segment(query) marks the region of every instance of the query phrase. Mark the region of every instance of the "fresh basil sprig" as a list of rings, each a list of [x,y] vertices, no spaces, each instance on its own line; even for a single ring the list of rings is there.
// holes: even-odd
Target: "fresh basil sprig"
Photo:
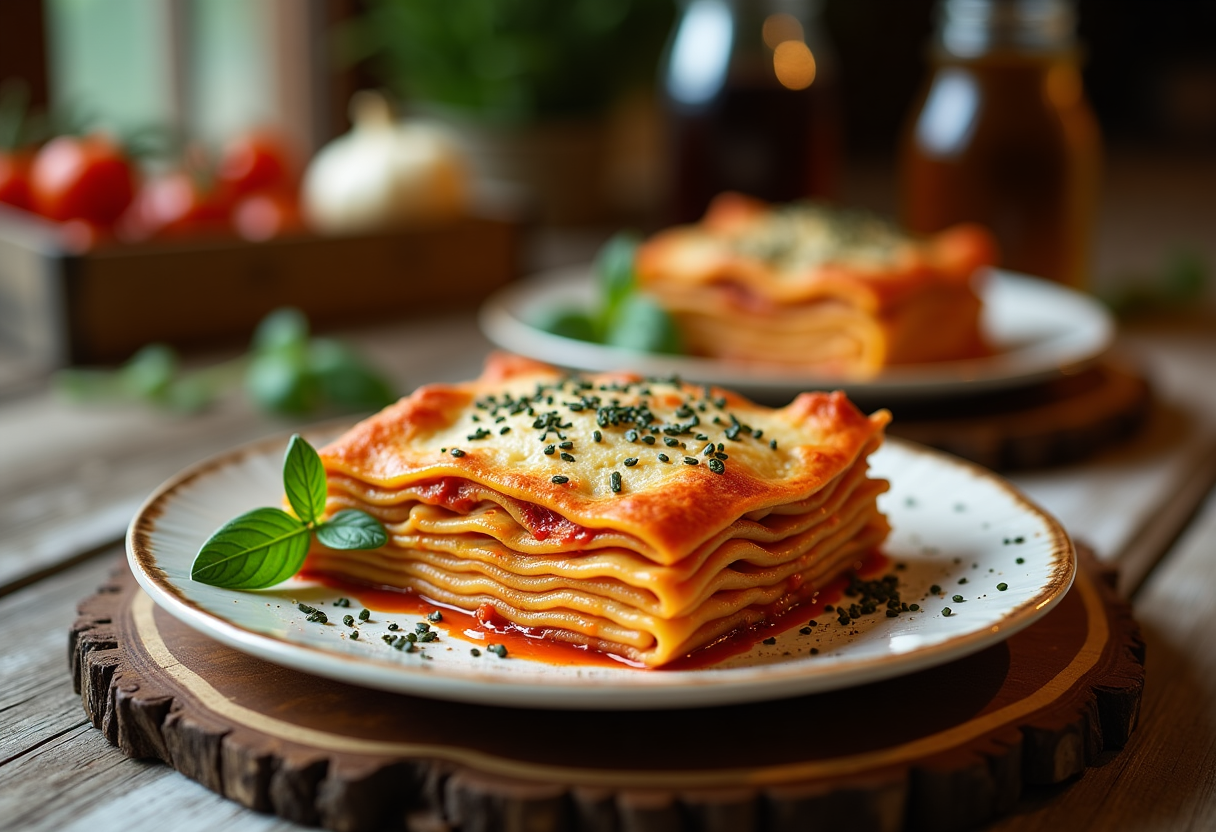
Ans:
[[[284,491],[296,517],[278,508],[258,508],[241,515],[222,526],[203,544],[192,565],[191,578],[202,583],[231,589],[256,589],[268,587],[290,578],[300,570],[308,553],[311,533],[323,545],[331,549],[348,550],[376,549],[388,543],[387,533],[379,521],[365,512],[353,508],[340,511],[327,521],[322,521],[327,493],[325,472],[316,450],[299,435],[292,435],[284,460],[283,475]]]

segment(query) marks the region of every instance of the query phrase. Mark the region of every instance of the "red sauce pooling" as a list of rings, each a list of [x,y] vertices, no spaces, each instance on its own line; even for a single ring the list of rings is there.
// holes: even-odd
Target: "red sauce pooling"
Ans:
[[[510,623],[487,603],[473,613],[432,601],[413,592],[363,585],[309,568],[307,562],[299,577],[320,583],[357,599],[361,605],[381,614],[401,613],[424,616],[437,610],[442,612],[443,620],[431,626],[446,629],[447,635],[483,647],[491,643],[504,644],[510,656],[535,660],[555,665],[646,668],[626,658],[548,638],[548,629],[521,627]],[[703,669],[748,651],[762,640],[799,626],[822,613],[825,605],[837,603],[848,586],[851,573],[846,574],[818,588],[791,585],[786,596],[771,606],[775,612],[765,623],[730,634],[684,657],[671,662],[654,671]],[[862,559],[860,568],[852,571],[863,577],[871,576],[885,569],[890,562],[882,553],[875,551]],[[796,601],[789,607],[792,594],[814,600]]]
[[[764,623],[726,635],[720,639],[664,666],[664,670],[689,670],[706,668],[748,651],[765,638],[774,637],[796,627],[805,626],[807,622],[823,613],[826,605],[835,605],[843,596],[852,576],[870,577],[884,570],[891,563],[886,556],[876,550],[861,559],[859,567],[820,587],[804,586],[800,575],[795,575],[789,582],[787,595],[772,605],[773,611]],[[793,606],[789,605],[791,596],[800,596],[808,600],[794,600]]]

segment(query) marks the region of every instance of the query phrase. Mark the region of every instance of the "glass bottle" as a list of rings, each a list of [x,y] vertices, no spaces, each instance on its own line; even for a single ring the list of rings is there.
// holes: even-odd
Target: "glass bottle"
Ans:
[[[1075,9],[1068,0],[944,0],[939,3],[937,33],[931,51],[932,70],[901,141],[901,210],[906,227],[926,234],[963,220],[986,224],[998,238],[1005,267],[1079,287],[1087,283],[1088,255],[1101,161],[1100,133],[1082,87]]]
[[[669,220],[680,223],[699,219],[710,200],[723,190],[735,190],[772,201],[788,201],[804,196],[833,196],[839,151],[839,117],[837,109],[834,55],[819,23],[820,0],[684,0],[661,69],[671,175]]]

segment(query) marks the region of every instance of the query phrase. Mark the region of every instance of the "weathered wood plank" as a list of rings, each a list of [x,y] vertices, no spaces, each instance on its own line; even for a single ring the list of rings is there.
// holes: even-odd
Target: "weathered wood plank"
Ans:
[[[127,829],[156,828],[171,816],[173,830],[231,829],[235,832],[280,832],[305,829],[287,821],[246,811],[162,765],[142,763],[128,759],[89,724],[67,672],[64,627],[74,616],[77,603],[104,582],[114,563],[113,551],[0,599],[0,715],[0,825],[11,830],[79,830],[91,832],[121,824]]]
[[[1089,542],[1103,561],[1119,565],[1121,592],[1133,592],[1163,554],[1216,480],[1216,384],[1211,383],[1216,355],[1216,322],[1211,317],[1186,324],[1139,324],[1120,335],[1120,349],[1144,369],[1154,388],[1158,404],[1143,431],[1133,440],[1077,466],[1011,475],[1010,479],[1062,522],[1074,537]]]
[[[207,412],[190,416],[174,415],[140,405],[72,406],[45,391],[8,402],[0,412],[0,551],[0,595],[41,572],[51,570],[83,553],[121,538],[134,511],[158,484],[188,465],[233,446],[298,426],[304,422],[258,414],[242,396],[230,396]],[[403,392],[421,383],[475,376],[489,347],[470,314],[353,333],[348,338],[392,377]]]
[[[1213,492],[1190,527],[1134,599],[1147,645],[1146,683],[1138,728],[1122,754],[1091,770],[1066,789],[1040,793],[1038,803],[1026,803],[1019,814],[995,825],[992,832],[1030,832],[1045,829],[1155,829],[1188,832],[1216,829],[1216,651],[1210,630],[1216,615],[1216,496]]]

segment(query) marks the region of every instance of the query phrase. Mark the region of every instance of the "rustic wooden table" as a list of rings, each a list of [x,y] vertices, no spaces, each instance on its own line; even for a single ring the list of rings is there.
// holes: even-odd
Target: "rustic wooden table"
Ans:
[[[37,383],[0,394],[0,828],[30,830],[174,829],[283,830],[302,827],[241,808],[161,764],[128,760],[89,724],[69,680],[64,642],[78,602],[104,580],[129,517],[153,486],[191,462],[247,440],[286,430],[292,424],[257,415],[237,397],[198,417],[173,417],[134,407],[73,409]],[[1211,315],[1136,325],[1122,332],[1117,349],[1150,377],[1157,395],[1149,422],[1134,439],[1077,465],[1013,475],[1013,482],[1060,519],[1075,538],[1089,542],[1103,561],[1120,568],[1120,591],[1132,600],[1147,643],[1147,680],[1138,729],[1128,746],[1073,782],[1027,794],[1015,812],[990,828],[1009,831],[1051,828],[1199,830],[1216,829],[1216,641],[1210,633],[1216,614],[1216,322]],[[472,377],[489,347],[469,314],[358,334],[354,339],[409,388],[419,383]],[[1128,222],[1121,213],[1103,224],[1103,259],[1118,258]]]

